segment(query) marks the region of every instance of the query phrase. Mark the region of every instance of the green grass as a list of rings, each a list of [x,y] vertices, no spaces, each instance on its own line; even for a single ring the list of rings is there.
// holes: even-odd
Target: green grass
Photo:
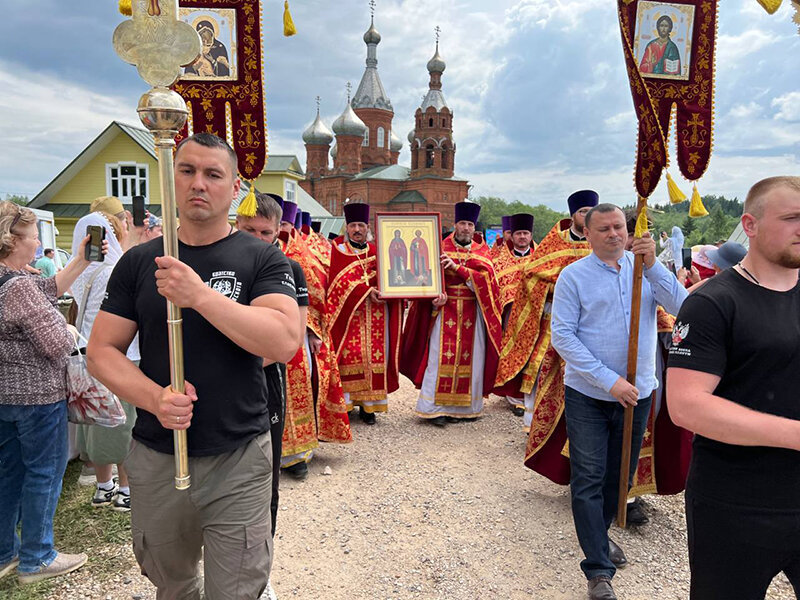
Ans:
[[[103,581],[131,566],[134,562],[124,547],[130,544],[130,514],[112,511],[108,506],[102,509],[91,508],[90,501],[95,488],[90,486],[80,487],[77,482],[82,464],[78,461],[73,461],[68,465],[58,506],[55,517],[54,530],[56,548],[67,553],[86,552],[90,558],[81,571],[90,570],[95,581]],[[4,600],[40,600],[49,597],[50,593],[60,585],[61,578],[24,586],[18,584],[16,574],[12,572],[0,581],[0,597]]]

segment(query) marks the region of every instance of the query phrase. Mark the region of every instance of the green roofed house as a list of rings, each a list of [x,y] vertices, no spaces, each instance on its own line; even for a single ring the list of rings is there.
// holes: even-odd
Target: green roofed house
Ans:
[[[109,195],[117,196],[129,210],[134,195],[144,195],[147,209],[156,216],[161,216],[161,198],[155,147],[151,134],[143,128],[113,121],[41,191],[29,203],[30,207],[52,212],[58,232],[57,246],[70,251],[73,231],[77,221],[88,213],[91,202],[97,197]],[[298,187],[304,174],[296,155],[269,155],[264,171],[255,182],[259,191],[276,193],[299,202],[315,219],[331,217],[331,213],[324,209]],[[232,212],[248,191],[245,183]],[[335,228],[337,224],[331,223],[329,228]]]

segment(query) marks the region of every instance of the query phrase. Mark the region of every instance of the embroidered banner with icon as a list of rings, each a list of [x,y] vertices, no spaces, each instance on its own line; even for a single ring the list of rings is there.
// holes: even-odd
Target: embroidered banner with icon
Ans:
[[[266,162],[267,148],[263,85],[261,15],[260,0],[179,0],[179,18],[193,26],[200,36],[202,43],[202,53],[194,63],[184,68],[183,75],[173,87],[188,103],[193,133],[213,133],[230,141],[238,157],[239,172],[244,179],[252,180],[260,175]],[[188,135],[185,127],[178,139]]]
[[[677,163],[682,174],[690,181],[698,180],[707,169],[712,150],[714,83],[714,55],[717,21],[717,0],[678,0],[667,2],[643,0],[618,0],[618,12],[626,64],[639,126],[635,175],[635,187],[642,197],[649,197],[659,182],[663,170],[667,167],[670,126],[674,123],[677,141]]]

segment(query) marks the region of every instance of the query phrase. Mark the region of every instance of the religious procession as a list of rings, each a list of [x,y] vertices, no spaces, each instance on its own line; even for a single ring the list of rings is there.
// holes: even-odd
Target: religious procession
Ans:
[[[755,60],[759,49],[733,50],[729,39],[767,39],[787,55],[798,47],[799,1],[619,0],[578,12],[570,3],[523,2],[429,6],[387,0],[358,7],[264,0],[122,0],[89,17],[105,38],[72,42],[97,56],[102,77],[136,94],[94,95],[87,113],[112,119],[98,135],[88,118],[74,124],[78,156],[52,156],[54,179],[42,184],[42,164],[35,136],[10,154],[0,225],[0,598],[167,600],[583,598],[587,599],[800,600],[800,351],[800,191],[796,67],[744,87],[759,71],[729,75],[731,61]],[[532,180],[507,181],[516,153],[529,153],[513,173],[523,179],[537,151],[514,140],[529,124],[495,119],[498,147],[474,136],[479,113],[469,94],[484,86],[464,65],[482,67],[469,23],[501,9],[520,49],[534,30],[552,37],[608,23],[620,60],[592,67],[571,56],[565,102],[517,106],[546,136],[547,120],[564,125],[572,106],[586,114],[592,73],[628,84],[633,101],[606,93],[605,134],[558,128],[553,139],[567,139]],[[395,110],[378,71],[379,21],[395,36],[436,16],[455,32],[448,50],[463,63],[443,59],[447,34],[437,25],[423,48],[388,64],[400,72],[428,69],[422,102],[403,97],[413,127],[404,141],[394,130]],[[347,81],[340,113],[294,114],[301,90],[328,86],[312,68],[345,52],[324,42],[334,16],[365,23],[366,66],[356,91]],[[777,125],[741,150],[735,131],[766,97]],[[576,145],[594,149],[614,172],[617,139],[623,140],[622,179],[587,170]],[[459,156],[469,180],[456,174],[455,107],[467,122]],[[306,151],[305,169],[296,155],[269,151],[267,140],[291,147],[287,130]],[[448,105],[442,78],[451,63],[453,93],[465,96]],[[507,153],[502,169],[481,171],[491,152]],[[69,106],[88,74],[78,76],[63,100]],[[295,59],[294,71],[285,73],[270,54]],[[33,83],[24,108],[42,101]],[[40,0],[56,16],[65,8]]]

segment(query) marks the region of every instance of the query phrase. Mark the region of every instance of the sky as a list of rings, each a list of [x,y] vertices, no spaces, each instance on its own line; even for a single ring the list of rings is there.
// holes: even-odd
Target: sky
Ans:
[[[623,205],[634,202],[633,172],[636,128],[614,0],[377,0],[375,24],[383,39],[378,48],[379,73],[395,110],[393,127],[404,142],[400,164],[410,164],[406,137],[428,83],[426,64],[435,50],[434,26],[441,27],[440,51],[448,66],[443,76],[443,93],[454,114],[457,176],[470,180],[472,197],[488,195],[564,210],[567,196],[576,189],[593,188],[607,201]],[[0,165],[0,199],[8,194],[36,195],[113,120],[139,125],[135,104],[147,87],[132,67],[120,61],[111,47],[112,32],[122,19],[115,0],[24,0],[4,12],[4,34],[0,39],[0,131],[5,142]],[[766,176],[800,173],[800,38],[790,2],[770,17],[755,0],[726,0],[719,5],[714,152],[707,173],[698,185],[701,193],[743,198],[751,185]],[[367,0],[290,0],[298,35],[286,39],[282,34],[283,0],[263,0],[265,91],[270,152],[296,155],[306,164],[301,134],[315,116],[317,94],[322,98],[322,118],[329,126],[345,107],[347,81],[356,89],[364,69],[366,47],[362,39],[370,18]],[[650,201],[663,204],[667,198],[664,180]],[[692,186],[673,168],[671,174],[688,195]]]

